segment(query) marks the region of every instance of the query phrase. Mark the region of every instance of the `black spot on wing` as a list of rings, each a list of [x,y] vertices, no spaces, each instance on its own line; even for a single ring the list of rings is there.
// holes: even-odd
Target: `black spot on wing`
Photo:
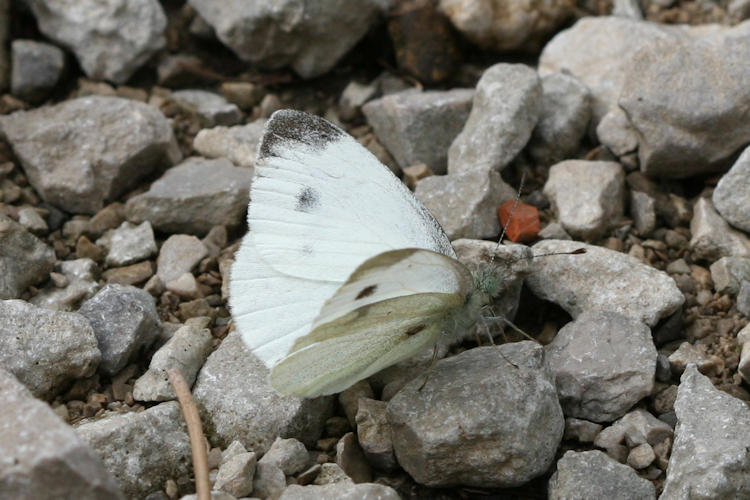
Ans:
[[[373,294],[377,288],[377,285],[370,285],[361,290],[355,298],[355,300],[358,300],[369,296]]]
[[[299,191],[296,197],[296,201],[295,210],[299,212],[310,213],[320,205],[320,196],[318,191],[311,187],[305,187]]]
[[[324,119],[304,112],[292,110],[281,110],[272,114],[265,127],[264,134],[259,147],[259,158],[274,156],[283,156],[283,148],[294,147],[294,143],[302,143],[314,151],[322,150],[331,142],[335,141],[346,134],[341,129]]]
[[[421,324],[413,327],[407,330],[405,333],[410,336],[414,335],[420,332],[426,328],[426,324]]]

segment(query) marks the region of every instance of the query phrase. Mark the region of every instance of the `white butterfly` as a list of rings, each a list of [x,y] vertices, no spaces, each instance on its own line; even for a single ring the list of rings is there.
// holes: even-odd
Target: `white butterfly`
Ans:
[[[249,348],[271,369],[270,384],[280,393],[311,397],[339,392],[386,367],[410,357],[436,343],[440,335],[471,327],[480,316],[494,287],[490,273],[476,278],[458,261],[446,235],[431,214],[392,173],[352,137],[324,119],[301,112],[282,109],[270,117],[259,147],[248,211],[249,230],[237,252],[231,274],[229,301],[236,326]]]

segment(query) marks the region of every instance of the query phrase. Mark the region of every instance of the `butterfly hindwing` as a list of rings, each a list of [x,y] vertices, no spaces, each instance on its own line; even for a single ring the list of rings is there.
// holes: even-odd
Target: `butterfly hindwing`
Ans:
[[[271,371],[271,384],[277,391],[310,397],[337,392],[385,367],[410,357],[436,342],[441,332],[450,325],[451,316],[464,305],[472,289],[472,279],[468,270],[456,260],[435,252],[417,249],[404,249],[380,254],[363,263],[324,305],[310,333],[297,339],[290,354]]]

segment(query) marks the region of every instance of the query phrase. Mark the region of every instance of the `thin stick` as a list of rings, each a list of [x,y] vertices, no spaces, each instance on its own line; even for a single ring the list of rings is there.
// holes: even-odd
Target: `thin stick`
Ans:
[[[168,369],[167,374],[177,396],[189,434],[196,487],[197,500],[210,500],[210,484],[205,439],[199,414],[196,405],[186,381],[178,369]]]

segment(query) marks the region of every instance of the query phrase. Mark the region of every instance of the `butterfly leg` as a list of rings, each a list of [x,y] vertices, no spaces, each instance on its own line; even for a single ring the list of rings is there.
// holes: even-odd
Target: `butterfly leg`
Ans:
[[[433,349],[433,354],[429,365],[426,371],[425,378],[424,380],[417,390],[417,392],[421,392],[421,391],[425,386],[431,375],[432,371],[437,359],[438,353],[438,346],[436,343]]]

